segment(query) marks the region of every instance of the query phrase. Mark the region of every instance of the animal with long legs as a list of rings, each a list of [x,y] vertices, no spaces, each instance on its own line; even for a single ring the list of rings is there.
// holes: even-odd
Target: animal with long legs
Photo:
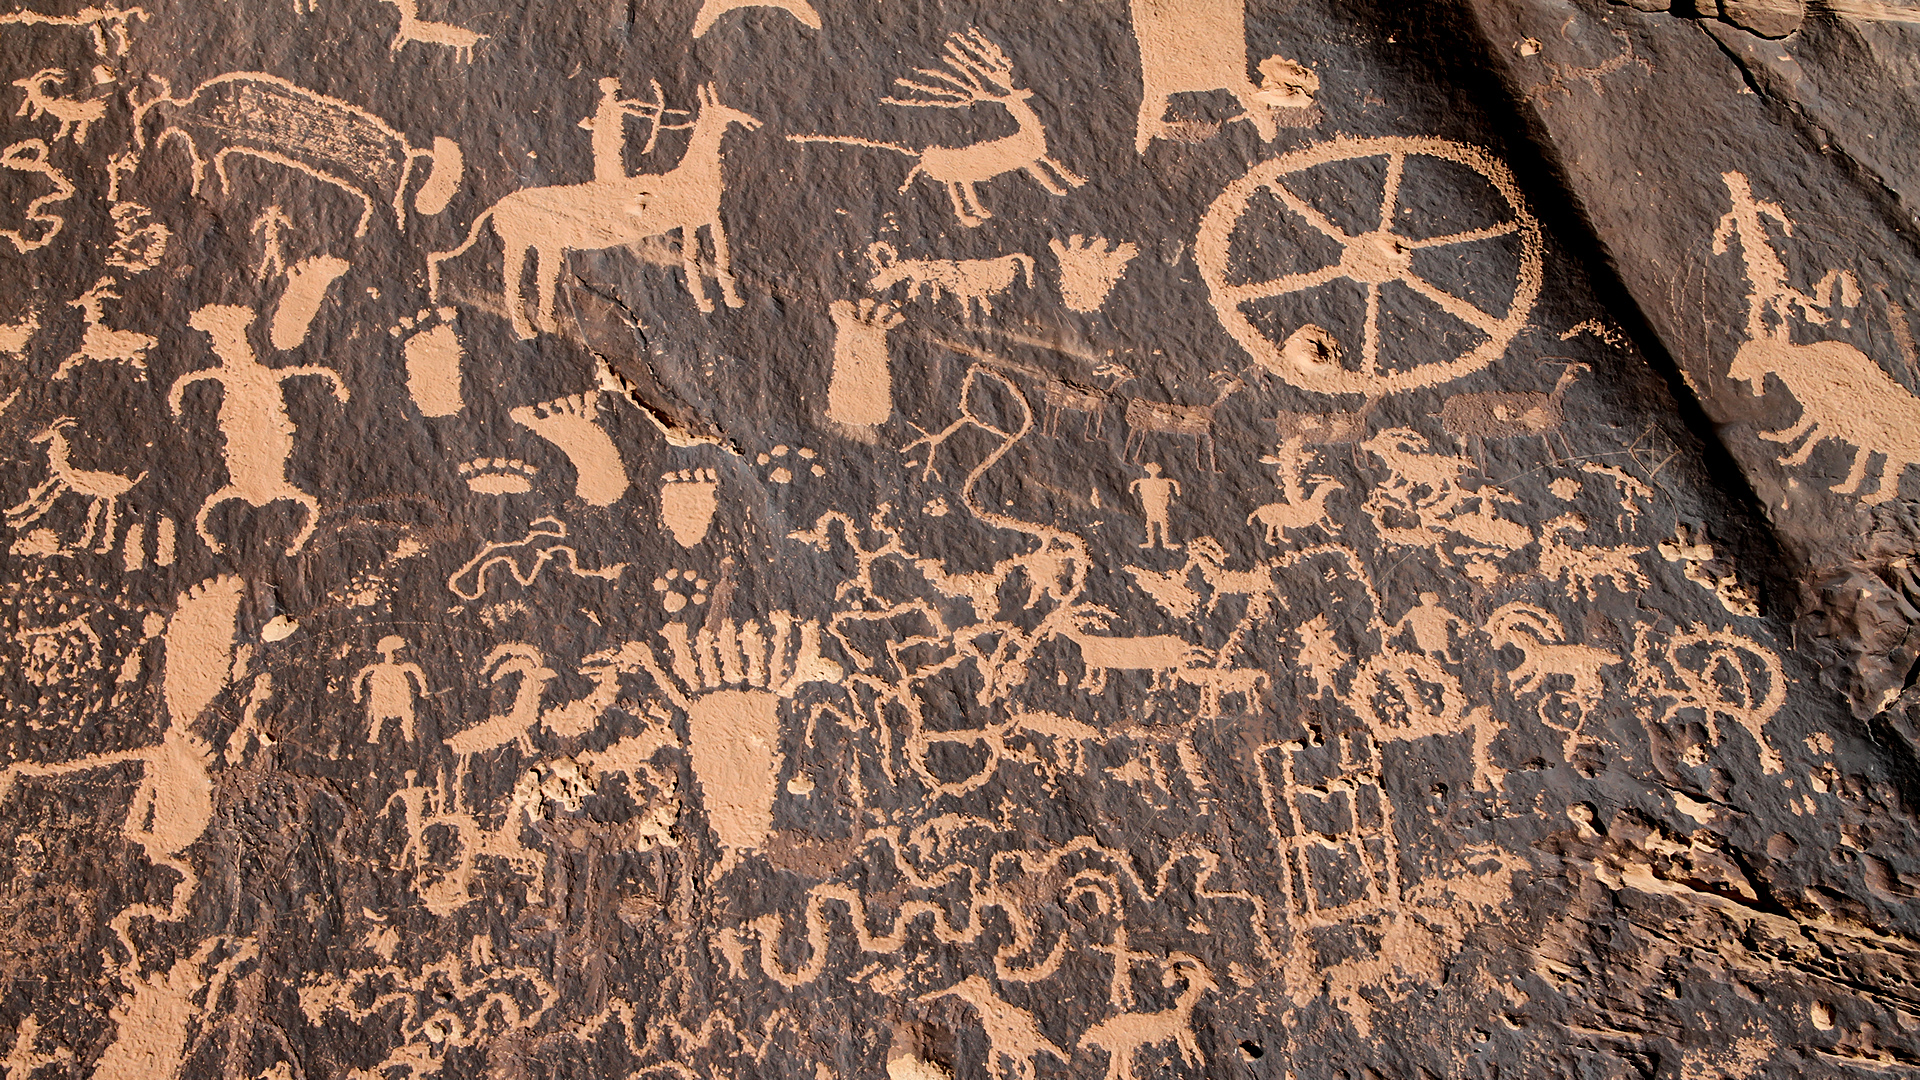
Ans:
[[[51,476],[31,491],[25,500],[5,512],[8,525],[17,529],[34,522],[49,512],[60,497],[67,494],[79,495],[89,501],[87,523],[78,543],[82,549],[99,541],[95,550],[103,552],[110,548],[115,537],[119,499],[148,475],[145,471],[131,478],[113,473],[80,468],[71,462],[68,433],[78,425],[74,417],[62,417],[34,438],[34,442],[45,445]]]
[[[1050,155],[1044,124],[1030,103],[1034,91],[1014,85],[1011,61],[1000,47],[976,29],[950,35],[945,47],[944,69],[918,68],[919,79],[900,78],[895,84],[916,97],[884,98],[884,103],[915,108],[968,108],[987,103],[997,103],[1013,117],[1018,129],[1011,135],[956,146],[936,145],[916,150],[902,145],[849,137],[818,135],[791,135],[790,141],[831,143],[886,150],[916,159],[899,189],[903,193],[922,175],[946,187],[955,216],[963,226],[977,226],[993,216],[981,201],[978,185],[1009,173],[1024,171],[1052,195],[1062,195],[1086,182]]]
[[[699,89],[701,109],[692,123],[692,136],[680,163],[666,173],[525,189],[507,195],[476,218],[461,246],[427,255],[429,294],[437,297],[443,263],[468,252],[479,239],[488,222],[504,243],[503,292],[515,331],[523,340],[535,337],[535,326],[526,319],[520,284],[529,250],[535,255],[539,330],[552,333],[558,283],[568,251],[602,250],[633,244],[648,237],[679,230],[685,284],[703,313],[715,310],[697,264],[699,229],[707,228],[715,250],[714,270],[724,302],[730,307],[743,306],[732,272],[729,246],[719,211],[725,184],[721,167],[723,134],[735,124],[751,132],[762,123],[745,112],[721,105],[711,84]]]
[[[44,68],[30,76],[14,81],[13,85],[24,88],[26,96],[16,115],[36,119],[50,114],[59,124],[54,136],[55,140],[71,136],[75,143],[86,143],[91,126],[104,118],[108,102],[106,98],[82,99],[58,96],[47,91],[48,85],[63,80],[67,73],[57,68]]]

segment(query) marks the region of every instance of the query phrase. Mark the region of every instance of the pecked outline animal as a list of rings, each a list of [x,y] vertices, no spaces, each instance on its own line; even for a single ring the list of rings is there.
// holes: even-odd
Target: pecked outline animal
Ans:
[[[950,295],[977,318],[993,312],[990,296],[1008,291],[1019,281],[1032,288],[1035,262],[1031,256],[1018,252],[987,259],[900,259],[891,244],[877,241],[868,248],[869,257],[877,268],[868,285],[876,293],[885,292],[901,284],[907,284],[909,298],[925,297],[935,302]]]
[[[727,130],[735,124],[750,132],[761,127],[760,119],[720,103],[713,83],[699,88],[700,107],[686,151],[673,169],[661,174],[641,174],[577,184],[527,188],[510,193],[476,217],[463,243],[454,249],[427,254],[429,296],[438,296],[441,264],[470,250],[490,221],[504,248],[502,282],[509,316],[516,334],[525,341],[535,337],[535,327],[526,320],[521,283],[528,251],[534,252],[538,302],[537,325],[541,331],[553,333],[556,293],[568,250],[603,250],[627,245],[678,229],[686,287],[703,313],[715,310],[697,265],[699,228],[708,228],[715,251],[715,272],[726,306],[743,307],[731,269],[730,250],[719,211],[723,192],[722,145]]]
[[[1565,422],[1563,399],[1578,373],[1592,370],[1587,364],[1569,361],[1550,392],[1484,392],[1455,394],[1446,399],[1438,416],[1444,429],[1451,435],[1464,442],[1477,463],[1484,455],[1485,440],[1538,436],[1552,453],[1551,436],[1557,432],[1569,457],[1573,456],[1562,428]]]

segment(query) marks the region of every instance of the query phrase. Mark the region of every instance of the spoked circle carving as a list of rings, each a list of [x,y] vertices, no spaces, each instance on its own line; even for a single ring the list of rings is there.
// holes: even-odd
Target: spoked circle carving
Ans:
[[[1506,166],[1481,149],[1434,137],[1335,139],[1257,165],[1216,198],[1200,224],[1195,256],[1222,324],[1260,365],[1298,388],[1326,394],[1388,394],[1447,382],[1485,367],[1501,356],[1529,319],[1541,287],[1542,235]],[[1339,246],[1338,260],[1319,268],[1248,282],[1231,273],[1236,237],[1248,238],[1242,226],[1257,195],[1268,192],[1292,215]],[[1463,166],[1483,179],[1501,204],[1495,224],[1431,236],[1420,232],[1417,207],[1402,213],[1401,189],[1409,158],[1427,157]],[[1327,286],[1364,289],[1364,313],[1356,325],[1327,328],[1349,359],[1320,350],[1287,349],[1249,318],[1247,304],[1314,292]],[[1289,178],[1333,163],[1384,158],[1386,163],[1379,210],[1373,224],[1353,233],[1343,228],[1285,184]],[[1479,343],[1431,360],[1411,357],[1412,343],[1382,336],[1382,303],[1408,302],[1395,292],[1411,293],[1465,324]],[[1491,311],[1424,278],[1415,269],[1415,254],[1425,250],[1455,248],[1477,268],[1485,259],[1488,273],[1513,273],[1515,290],[1503,311]],[[1512,256],[1481,242],[1515,236],[1519,255],[1517,271],[1511,270]]]

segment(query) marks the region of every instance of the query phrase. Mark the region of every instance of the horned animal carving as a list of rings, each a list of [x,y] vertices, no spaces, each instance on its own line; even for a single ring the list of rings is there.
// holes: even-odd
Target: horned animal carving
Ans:
[[[82,549],[99,541],[95,551],[105,552],[114,541],[120,497],[148,475],[144,471],[132,477],[77,467],[70,460],[68,432],[78,425],[73,417],[62,417],[32,440],[45,445],[50,475],[46,481],[31,491],[26,499],[6,511],[7,525],[17,529],[38,520],[50,511],[59,498],[67,494],[79,495],[88,501],[87,523],[77,545]]]
[[[950,36],[945,46],[944,69],[918,68],[919,80],[899,78],[895,85],[917,96],[883,99],[885,103],[916,108],[966,108],[985,103],[998,103],[1012,116],[1018,128],[1012,135],[956,146],[936,145],[917,150],[905,146],[850,137],[815,135],[788,135],[790,141],[831,143],[887,150],[916,159],[899,190],[904,193],[920,174],[946,186],[953,210],[961,225],[976,226],[993,216],[980,200],[978,185],[1005,174],[1024,171],[1052,195],[1063,195],[1086,181],[1050,156],[1044,125],[1029,102],[1034,91],[1014,86],[1011,61],[995,42],[976,29]]]
[[[64,97],[48,93],[48,85],[63,80],[67,74],[58,68],[44,68],[25,78],[15,80],[13,85],[24,88],[26,97],[16,115],[37,119],[45,115],[52,115],[59,123],[54,140],[70,136],[77,143],[84,143],[93,124],[104,118],[108,98],[83,99]]]
[[[437,297],[442,264],[470,250],[489,221],[504,245],[503,290],[515,332],[524,340],[535,337],[535,328],[525,317],[521,281],[528,251],[535,254],[539,330],[553,333],[557,287],[568,251],[601,250],[633,244],[649,237],[678,230],[687,288],[703,313],[715,310],[697,264],[699,229],[708,229],[715,252],[714,272],[728,307],[743,306],[731,271],[730,252],[720,213],[724,182],[721,165],[723,134],[735,124],[751,132],[762,124],[747,113],[720,104],[711,83],[699,89],[701,108],[693,122],[690,142],[680,162],[666,173],[632,175],[577,184],[523,189],[506,196],[477,217],[460,247],[427,255],[430,294]]]

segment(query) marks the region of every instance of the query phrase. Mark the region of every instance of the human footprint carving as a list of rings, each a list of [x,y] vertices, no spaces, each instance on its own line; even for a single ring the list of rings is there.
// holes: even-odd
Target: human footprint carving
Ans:
[[[717,473],[710,467],[663,473],[660,509],[661,521],[682,547],[691,548],[700,543],[708,533],[712,518],[717,508]]]
[[[575,494],[590,505],[610,506],[624,495],[629,484],[625,466],[612,440],[597,423],[599,390],[581,393],[510,410],[510,417],[565,453],[576,470]]]
[[[443,307],[433,311],[422,311],[415,317],[405,318],[390,332],[396,336],[412,331],[403,344],[409,394],[425,416],[436,417],[454,415],[464,407],[462,392],[462,346],[452,323],[457,309]],[[428,325],[436,314],[439,321]]]
[[[286,271],[286,287],[275,308],[270,324],[269,339],[275,349],[284,350],[295,348],[304,342],[330,286],[345,273],[349,266],[346,260],[331,256],[316,256],[296,263]]]
[[[887,332],[901,323],[898,304],[868,299],[860,301],[836,300],[828,306],[835,329],[832,372],[829,385],[827,415],[832,421],[851,426],[877,426],[886,422],[892,414],[892,390]]]
[[[1137,246],[1132,243],[1074,234],[1065,241],[1054,239],[1048,244],[1059,264],[1059,283],[1064,301],[1072,310],[1089,313],[1099,310],[1138,252]]]
[[[709,821],[724,853],[717,874],[762,848],[770,832],[780,764],[778,745],[781,706],[806,683],[840,681],[845,671],[819,652],[820,626],[813,621],[798,622],[787,612],[775,612],[766,621],[715,619],[710,611],[706,623],[690,637],[686,625],[672,624],[660,631],[669,648],[668,673],[652,669],[660,688],[684,710],[688,719],[689,751]]]

